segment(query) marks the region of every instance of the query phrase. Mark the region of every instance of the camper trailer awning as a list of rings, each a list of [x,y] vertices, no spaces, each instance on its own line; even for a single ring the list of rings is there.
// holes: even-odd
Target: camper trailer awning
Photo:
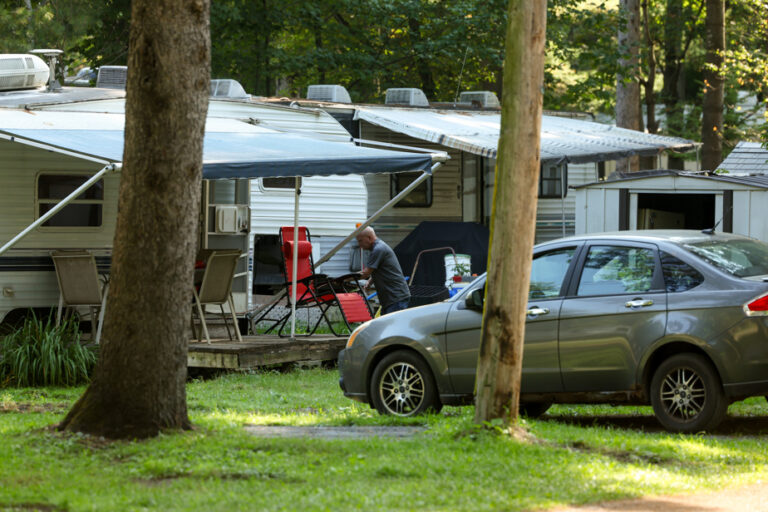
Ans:
[[[433,154],[413,153],[360,147],[348,142],[336,142],[253,127],[232,119],[243,131],[206,131],[204,140],[203,179],[280,177],[382,173],[391,173],[409,171],[430,171],[433,161]],[[3,128],[0,132],[7,139],[22,143],[47,146],[51,149],[103,159],[110,162],[121,162],[123,155],[123,131],[115,129],[95,129]]]
[[[665,150],[684,152],[694,150],[696,145],[693,141],[674,137],[655,135],[595,122],[555,116],[547,115],[542,117],[541,138],[541,163],[556,162],[564,159],[574,163],[581,163],[613,160],[634,155],[653,156]],[[412,137],[486,157],[495,158],[500,134],[501,114],[496,112],[376,107],[358,107],[354,118]]]

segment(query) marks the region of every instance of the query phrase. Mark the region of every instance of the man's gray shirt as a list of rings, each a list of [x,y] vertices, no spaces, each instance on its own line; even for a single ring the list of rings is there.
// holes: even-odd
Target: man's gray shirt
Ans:
[[[384,307],[397,302],[410,300],[410,292],[403,275],[401,267],[394,252],[386,243],[379,239],[376,239],[373,244],[366,265],[369,269],[373,270],[372,275],[373,282],[378,294],[380,304]]]

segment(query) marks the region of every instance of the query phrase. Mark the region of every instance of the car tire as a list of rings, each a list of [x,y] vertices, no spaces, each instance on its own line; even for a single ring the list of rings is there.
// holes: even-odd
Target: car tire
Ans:
[[[422,414],[429,411],[434,412],[439,412],[441,405],[432,373],[426,362],[417,353],[407,350],[400,350],[387,355],[376,365],[371,379],[370,388],[371,402],[381,415],[393,415],[406,417]]]
[[[551,403],[547,402],[532,402],[524,403],[520,402],[519,409],[521,415],[533,419],[537,418],[541,416],[546,413],[549,408],[551,407]]]
[[[657,419],[669,432],[690,433],[714,429],[723,419],[727,412],[728,405],[718,373],[711,363],[701,355],[688,353],[674,355],[662,362],[653,375],[650,388],[652,408]]]

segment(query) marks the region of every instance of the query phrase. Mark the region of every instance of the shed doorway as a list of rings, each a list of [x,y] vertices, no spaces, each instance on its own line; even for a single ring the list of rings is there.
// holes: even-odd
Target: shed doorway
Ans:
[[[715,222],[715,194],[647,193],[638,193],[637,229],[690,229],[699,230],[713,227]]]

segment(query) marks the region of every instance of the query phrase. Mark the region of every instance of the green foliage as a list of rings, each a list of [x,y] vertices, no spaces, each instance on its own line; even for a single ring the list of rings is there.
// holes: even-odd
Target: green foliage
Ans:
[[[88,381],[90,373],[96,361],[96,355],[92,350],[81,344],[78,322],[73,320],[64,321],[56,327],[51,316],[45,319],[32,315],[25,320],[24,324],[0,341],[0,384],[9,384],[19,386],[73,386]]]

